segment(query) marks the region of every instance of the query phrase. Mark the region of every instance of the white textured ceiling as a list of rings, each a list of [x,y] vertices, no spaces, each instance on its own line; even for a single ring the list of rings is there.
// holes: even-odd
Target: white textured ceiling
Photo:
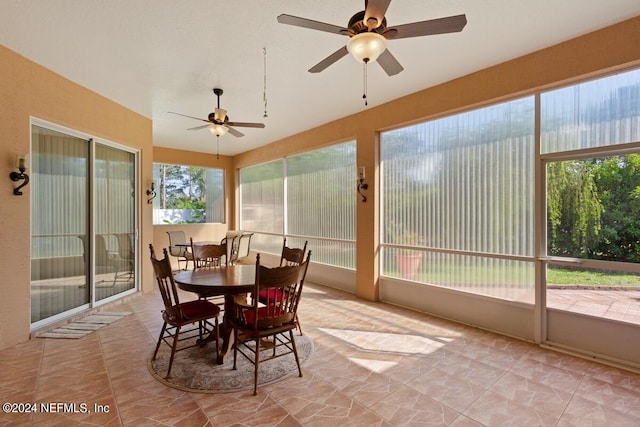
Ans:
[[[404,71],[393,77],[388,77],[376,63],[368,68],[368,107],[363,106],[362,66],[350,57],[345,57],[319,74],[307,73],[309,68],[345,44],[347,37],[277,23],[276,16],[285,13],[345,27],[351,16],[364,8],[364,0],[232,0],[0,0],[0,44],[72,80],[153,120],[154,145],[215,153],[215,138],[205,130],[191,131],[185,130],[203,123],[167,113],[173,111],[204,118],[215,108],[214,86],[222,88],[221,104],[233,121],[264,122],[266,129],[237,128],[246,134],[240,139],[228,134],[220,138],[220,154],[233,155],[431,86],[639,15],[640,0],[394,0],[385,15],[389,26],[465,13],[468,23],[461,33],[389,41],[388,48],[404,67]],[[266,106],[268,117],[264,118],[264,49],[266,49]]]

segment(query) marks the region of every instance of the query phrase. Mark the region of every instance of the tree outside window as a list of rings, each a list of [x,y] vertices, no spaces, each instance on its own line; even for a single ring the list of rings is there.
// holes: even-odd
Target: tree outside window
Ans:
[[[153,171],[154,181],[156,185],[157,197],[153,200],[154,208],[154,224],[176,224],[224,222],[224,175],[223,170],[180,165],[162,164],[154,164]]]

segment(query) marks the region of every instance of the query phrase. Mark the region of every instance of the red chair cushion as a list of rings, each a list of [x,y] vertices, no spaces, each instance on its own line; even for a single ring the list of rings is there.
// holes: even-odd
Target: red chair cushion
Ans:
[[[220,312],[220,307],[206,300],[195,300],[193,301],[185,302],[180,304],[183,314],[188,318],[193,318],[212,317],[217,316]]]
[[[258,315],[258,319],[261,319],[269,317],[274,317],[286,314],[286,311],[280,308],[276,308],[275,306],[271,305],[269,306],[261,307],[257,309]],[[247,325],[253,324],[255,318],[254,316],[255,310],[251,309],[244,310],[244,315]]]
[[[270,288],[272,289],[266,289],[260,290],[258,294],[259,296],[259,301],[263,302],[267,300],[271,302],[278,302],[283,299],[284,290],[280,289],[276,289]]]

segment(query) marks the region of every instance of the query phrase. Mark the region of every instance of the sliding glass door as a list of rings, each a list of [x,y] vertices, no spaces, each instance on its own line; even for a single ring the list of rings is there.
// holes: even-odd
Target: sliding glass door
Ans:
[[[89,231],[88,215],[89,173],[89,144],[87,140],[36,126],[32,126],[31,191],[32,207],[31,270],[31,322],[35,323],[71,310],[87,306],[90,301],[89,289],[86,285],[88,271],[85,247],[88,242],[86,238]]]
[[[136,289],[136,177],[136,153],[105,143],[97,143],[90,138],[63,129],[33,124],[32,130],[31,183],[32,222],[31,255],[31,327],[37,327],[133,291]]]
[[[101,144],[95,144],[95,155],[94,216],[95,220],[94,255],[96,276],[95,289],[95,301],[101,300],[134,288],[135,260],[135,239],[136,235],[135,222],[135,154]]]

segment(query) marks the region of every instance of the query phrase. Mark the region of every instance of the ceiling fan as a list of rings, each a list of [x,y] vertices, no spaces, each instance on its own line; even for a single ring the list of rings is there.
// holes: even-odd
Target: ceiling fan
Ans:
[[[277,18],[277,22],[285,24],[348,36],[349,40],[346,45],[324,59],[307,71],[317,73],[322,71],[349,53],[353,55],[358,61],[366,64],[377,59],[379,64],[390,77],[404,70],[402,66],[386,47],[386,41],[388,40],[458,32],[462,31],[467,22],[465,14],[411,23],[388,28],[385,15],[391,0],[365,0],[365,10],[357,13],[349,20],[347,28],[281,13]]]
[[[210,132],[218,137],[222,136],[228,132],[229,133],[237,137],[241,137],[245,135],[233,127],[263,128],[266,126],[262,123],[257,123],[229,121],[229,117],[226,110],[220,108],[220,97],[223,93],[223,90],[219,88],[214,88],[213,91],[217,98],[217,107],[214,112],[210,113],[209,114],[207,119],[200,118],[174,112],[168,112],[170,113],[206,122],[207,124],[190,128],[186,130],[196,130],[208,128]]]

